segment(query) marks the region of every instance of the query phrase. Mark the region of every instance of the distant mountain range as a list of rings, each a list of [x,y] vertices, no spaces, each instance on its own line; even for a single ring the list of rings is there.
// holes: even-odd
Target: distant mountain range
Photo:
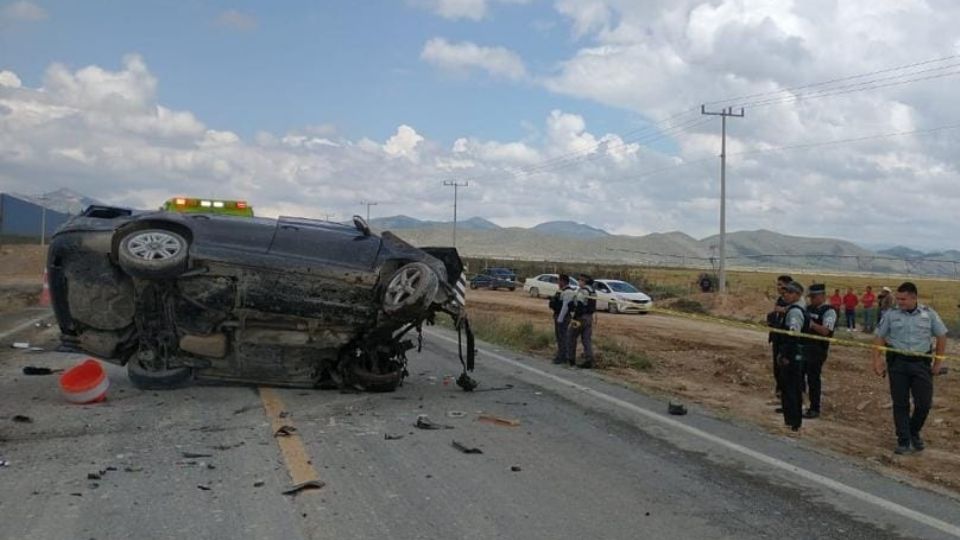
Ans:
[[[530,228],[502,227],[480,217],[458,222],[457,246],[463,255],[496,259],[507,259],[713,267],[717,264],[719,238],[715,235],[699,240],[681,232],[655,233],[643,236],[614,235],[599,228],[569,221],[545,222]],[[727,235],[728,267],[735,268],[813,269],[822,271],[861,272],[955,276],[960,277],[960,251],[947,251],[926,253],[900,246],[874,252],[845,240],[789,236],[766,230],[733,232]],[[452,222],[422,221],[405,215],[370,220],[375,229],[392,231],[415,245],[450,245]]]

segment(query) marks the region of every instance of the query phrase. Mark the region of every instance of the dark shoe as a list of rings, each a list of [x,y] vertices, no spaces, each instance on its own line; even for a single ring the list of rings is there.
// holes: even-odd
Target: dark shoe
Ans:
[[[795,426],[790,426],[790,429],[795,432],[797,432],[799,431],[801,426],[797,425]]]
[[[782,414],[784,411],[782,407],[778,407],[775,409],[775,413],[780,414]]]
[[[925,448],[925,443],[921,437],[917,436],[913,436],[911,439],[912,448],[916,451],[923,451]]]
[[[896,448],[894,449],[894,453],[898,455],[904,455],[912,453],[911,447],[907,444],[898,444]]]
[[[803,413],[803,417],[809,419],[814,419],[819,418],[820,414],[820,411],[809,409],[807,411]]]
[[[594,366],[592,361],[587,361],[577,366],[578,368],[583,369],[593,369]]]

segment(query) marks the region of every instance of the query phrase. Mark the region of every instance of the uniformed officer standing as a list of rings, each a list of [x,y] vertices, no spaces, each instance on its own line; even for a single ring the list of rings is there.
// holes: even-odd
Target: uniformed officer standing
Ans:
[[[781,333],[778,337],[777,351],[778,355],[777,363],[779,369],[781,388],[781,402],[785,424],[794,431],[798,431],[802,423],[802,398],[805,355],[810,341],[799,335]],[[802,301],[803,285],[791,280],[784,288],[782,297],[787,304],[780,329],[797,334],[809,331],[810,319]]]
[[[828,340],[809,340],[804,369],[804,374],[809,392],[809,409],[803,414],[804,418],[812,419],[820,417],[822,388],[821,376],[823,366],[827,358],[830,344]],[[810,320],[808,333],[819,336],[829,338],[833,337],[838,315],[837,311],[830,303],[826,302],[826,288],[824,284],[812,284],[808,290],[809,305],[807,309]]]
[[[776,281],[776,287],[778,296],[773,310],[767,314],[767,324],[772,328],[778,329],[782,327],[785,309],[788,304],[783,297],[784,287],[793,280],[791,276],[787,275],[780,275]],[[772,349],[772,360],[773,372],[775,383],[775,393],[777,398],[781,398],[781,390],[780,369],[778,363],[778,356],[779,334],[773,332],[769,332],[768,341],[771,345]],[[778,408],[776,412],[782,413],[782,408]]]
[[[553,317],[557,347],[557,353],[553,360],[553,364],[561,364],[567,361],[567,337],[571,316],[570,304],[573,300],[575,291],[570,284],[570,277],[565,274],[560,274],[558,278],[558,290],[550,300],[549,305],[553,313]]]
[[[584,350],[583,354],[584,362],[577,367],[590,370],[593,366],[592,331],[594,314],[596,310],[596,295],[593,285],[593,280],[589,275],[581,273],[578,277],[579,286],[572,303],[573,319],[568,332],[568,345],[567,352],[569,364],[575,367],[575,363],[578,336],[581,340]]]
[[[918,303],[916,284],[905,282],[897,288],[895,295],[897,307],[887,312],[880,322],[875,332],[875,343],[878,347],[873,351],[873,367],[876,374],[881,377],[889,374],[889,378],[893,415],[897,439],[896,454],[904,454],[925,449],[925,444],[921,436],[921,430],[932,405],[933,389],[932,377],[940,371],[946,344],[947,329],[938,314],[930,308]],[[886,352],[886,363],[881,356],[881,345],[894,349]],[[931,343],[935,338],[935,346],[931,369]],[[910,415],[910,400],[912,394],[914,412]]]

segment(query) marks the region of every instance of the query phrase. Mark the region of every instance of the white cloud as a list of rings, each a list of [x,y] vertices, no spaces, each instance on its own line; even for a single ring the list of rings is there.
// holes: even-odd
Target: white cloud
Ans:
[[[398,157],[403,157],[415,163],[419,162],[419,155],[417,147],[425,139],[412,128],[406,125],[400,125],[396,134],[389,138],[383,146],[383,150],[391,156]]]
[[[0,18],[8,20],[30,21],[32,22],[41,21],[47,19],[49,15],[45,9],[34,3],[24,0],[20,0],[8,4],[0,9]]]
[[[424,45],[420,55],[421,59],[444,70],[455,72],[464,72],[475,69],[480,69],[492,75],[517,80],[526,77],[526,68],[521,58],[514,52],[502,47],[483,47],[470,42],[451,43],[442,38],[433,38]]]
[[[11,88],[17,88],[21,87],[22,83],[19,77],[14,73],[10,71],[4,70],[0,70],[0,86]]]
[[[411,3],[429,10],[439,16],[450,20],[465,19],[476,21],[482,20],[487,17],[491,3],[496,2],[510,4],[526,4],[531,0],[410,0]]]
[[[258,25],[258,19],[253,15],[232,9],[221,12],[216,19],[216,24],[222,27],[240,31],[248,31],[256,29]]]

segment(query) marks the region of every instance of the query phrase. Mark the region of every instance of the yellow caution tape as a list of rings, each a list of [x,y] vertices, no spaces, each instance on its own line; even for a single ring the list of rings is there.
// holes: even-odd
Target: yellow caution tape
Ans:
[[[947,355],[938,355],[930,353],[920,353],[898,349],[850,339],[845,339],[798,332],[769,327],[762,324],[739,321],[713,316],[703,315],[666,309],[658,307],[653,307],[649,311],[675,317],[712,323],[725,326],[791,336],[813,341],[823,341],[839,345],[891,352],[902,355],[943,360],[960,360],[960,357]]]

